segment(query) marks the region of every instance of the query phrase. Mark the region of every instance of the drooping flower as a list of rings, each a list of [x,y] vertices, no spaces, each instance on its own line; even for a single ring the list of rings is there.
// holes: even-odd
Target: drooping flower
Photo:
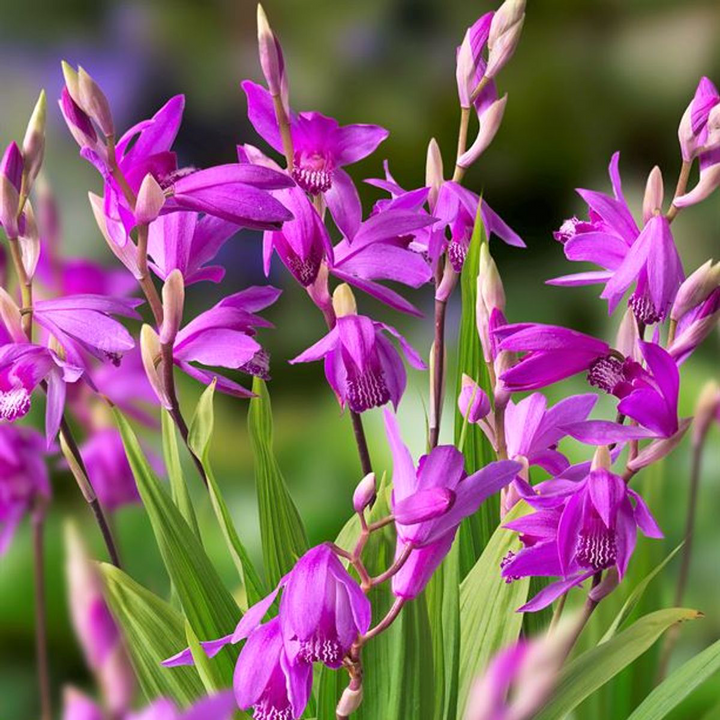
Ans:
[[[307,112],[295,113],[290,111],[290,129],[294,151],[293,178],[301,189],[315,196],[322,194],[337,226],[347,238],[352,239],[360,223],[362,211],[358,193],[350,177],[343,168],[370,155],[388,135],[388,131],[376,125],[358,124],[342,126],[334,119],[317,112]],[[271,93],[260,85],[247,80],[241,84],[248,101],[248,116],[258,134],[277,152],[283,152],[282,141],[276,117]]]
[[[578,193],[588,206],[588,221],[583,221],[573,218],[566,220],[554,236],[562,244],[566,256],[570,261],[590,262],[600,266],[603,270],[583,272],[553,279],[548,284],[563,286],[575,286],[597,284],[605,284],[601,297],[608,300],[609,312],[613,312],[628,289],[635,284],[629,303],[640,323],[649,324],[665,320],[684,276],[681,261],[674,243],[668,219],[658,211],[662,201],[662,193],[658,194],[655,183],[649,181],[648,186],[654,208],[646,214],[644,228],[639,229],[625,200],[619,170],[619,153],[614,153],[608,167],[614,196],[591,190],[577,189]],[[657,173],[651,173],[651,181],[657,177]]]
[[[526,485],[522,498],[537,511],[506,524],[506,528],[518,532],[526,547],[503,563],[502,576],[509,580],[529,576],[558,576],[563,579],[549,584],[519,611],[537,611],[547,606],[563,593],[599,572],[614,567],[620,579],[624,576],[635,547],[638,527],[647,537],[661,538],[662,534],[647,506],[638,493],[628,487],[623,479],[609,470],[610,460],[605,448],[597,452],[604,460],[595,462],[586,477],[577,482],[559,478],[542,483],[534,488]]]
[[[418,369],[425,369],[425,364],[420,356],[395,328],[362,315],[348,314],[337,318],[336,326],[320,340],[289,362],[294,363],[324,360],[326,378],[342,407],[348,406],[354,412],[361,413],[392,401],[396,408],[404,392],[407,379],[402,357],[383,333],[387,333],[396,338],[408,363]]]
[[[26,514],[32,512],[36,501],[50,498],[50,486],[45,457],[46,448],[42,436],[31,428],[2,424],[0,428],[0,557],[6,552],[13,538],[18,525]]]
[[[393,457],[393,511],[402,517],[408,505],[412,506],[414,515],[425,499],[430,500],[431,518],[417,523],[417,516],[412,518],[412,524],[403,524],[400,520],[396,521],[397,536],[396,559],[412,548],[406,562],[392,580],[393,594],[408,599],[416,597],[424,588],[437,568],[449,551],[460,523],[466,517],[476,512],[485,499],[510,483],[521,469],[520,463],[509,461],[494,462],[470,476],[465,473],[463,455],[452,446],[439,446],[421,459],[416,469],[409,451],[402,441],[397,420],[392,412],[385,410],[384,415],[386,432]],[[448,501],[443,505],[434,501],[442,494]]]
[[[111,615],[104,598],[102,581],[95,566],[88,553],[75,525],[67,524],[65,534],[66,560],[66,573],[68,592],[68,601],[75,633],[83,651],[86,663],[99,683],[105,704],[109,712],[120,717],[130,709],[135,687],[135,677],[118,627]]]

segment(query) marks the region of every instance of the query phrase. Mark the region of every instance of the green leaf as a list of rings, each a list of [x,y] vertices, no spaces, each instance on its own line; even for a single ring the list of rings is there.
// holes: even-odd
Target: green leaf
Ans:
[[[254,455],[256,482],[258,497],[260,526],[264,564],[269,584],[273,586],[293,567],[296,561],[308,548],[308,541],[302,521],[288,490],[273,451],[273,427],[271,403],[265,382],[256,376],[253,382],[253,391],[256,395],[250,402],[248,420],[250,437]]]
[[[168,412],[162,412],[162,438],[164,459],[170,483],[172,498],[182,515],[197,537],[201,538],[193,506],[184,477],[181,466],[175,426]]]
[[[605,643],[613,637],[621,626],[628,618],[641,600],[645,591],[650,583],[654,578],[669,562],[679,551],[685,542],[679,545],[658,565],[638,583],[628,597],[614,620],[601,639],[599,643]]]
[[[588,697],[649,649],[666,630],[676,623],[701,617],[701,613],[696,610],[680,608],[673,608],[654,612],[641,618],[627,629],[610,640],[587,651],[570,663],[561,673],[556,690],[551,700],[537,716],[537,720],[562,720]]]
[[[139,683],[148,700],[160,697],[168,697],[185,706],[204,694],[203,685],[195,669],[190,667],[173,669],[162,667],[161,662],[176,653],[185,645],[184,620],[181,614],[159,597],[136,582],[116,567],[108,564],[99,564],[105,585],[107,601],[114,616],[122,630]]]
[[[669,677],[653,690],[627,720],[660,720],[665,717],[687,697],[703,682],[720,669],[720,639],[692,658],[672,673]]]
[[[508,552],[519,552],[520,544],[517,534],[498,526],[484,551],[460,587],[460,666],[458,715],[462,718],[464,709],[473,680],[485,669],[489,661],[496,652],[516,641],[521,630],[523,614],[515,612],[527,599],[529,579],[524,578],[508,584],[500,575],[501,562]],[[516,505],[505,518],[510,521],[528,512],[528,506],[521,502]]]
[[[463,373],[469,375],[492,398],[489,375],[484,360],[476,325],[477,278],[479,271],[480,248],[486,237],[479,206],[472,236],[461,274],[460,285],[462,305],[458,344],[458,362],[455,397],[459,395]],[[479,511],[462,523],[459,535],[460,577],[464,578],[480,556],[499,522],[499,497],[493,496],[484,503]],[[472,473],[482,468],[495,458],[493,449],[479,426],[468,423],[463,450],[467,472]],[[456,406],[454,430],[455,442],[459,442],[465,418]]]
[[[264,586],[238,534],[226,503],[223,497],[211,466],[210,457],[211,440],[214,426],[214,416],[213,403],[215,383],[214,380],[201,396],[189,430],[188,442],[191,449],[201,460],[206,476],[212,506],[227,546],[247,595],[248,606],[252,605],[266,595]]]
[[[208,640],[223,637],[231,632],[242,614],[232,596],[224,585],[195,535],[171,499],[167,491],[154,474],[138,443],[136,436],[121,413],[114,408],[114,413],[123,441],[126,453],[148,516],[163,560],[186,617],[198,638]],[[217,656],[216,663],[225,686],[231,683],[237,650],[229,646]],[[181,645],[173,651],[180,651]]]

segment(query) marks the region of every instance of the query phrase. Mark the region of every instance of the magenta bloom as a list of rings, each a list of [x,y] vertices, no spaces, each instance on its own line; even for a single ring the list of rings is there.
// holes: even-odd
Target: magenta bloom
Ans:
[[[362,315],[348,315],[337,318],[337,324],[327,335],[291,361],[291,363],[308,362],[324,359],[326,377],[342,408],[348,405],[352,411],[360,413],[391,401],[396,408],[404,392],[407,378],[402,358],[390,341],[384,335],[385,331],[396,338],[409,364],[422,371],[426,366],[418,353],[395,328]]]
[[[350,177],[343,168],[370,155],[388,135],[388,131],[376,125],[358,124],[342,126],[334,119],[316,112],[290,113],[291,134],[294,150],[293,178],[302,189],[312,195],[323,194],[335,223],[345,236],[352,239],[360,223],[362,211],[358,193]],[[248,116],[256,131],[277,152],[283,152],[282,142],[274,110],[272,97],[268,90],[257,84],[247,80],[242,83],[248,102]]]
[[[239,397],[251,397],[252,393],[236,382],[191,364],[195,362],[207,366],[237,369],[269,380],[269,356],[253,337],[257,327],[272,327],[272,324],[255,314],[275,302],[281,293],[277,288],[267,287],[252,287],[223,299],[211,309],[199,315],[178,332],[174,342],[173,355],[175,364],[192,377],[204,384],[208,384],[217,377],[217,390]]]
[[[663,320],[669,311],[684,277],[682,265],[666,218],[660,214],[650,217],[641,232],[637,226],[623,194],[619,169],[619,153],[615,153],[610,162],[609,171],[613,189],[613,197],[596,191],[581,189],[577,191],[588,206],[588,221],[581,221],[574,217],[566,221],[554,235],[557,240],[563,244],[566,257],[571,261],[590,262],[600,266],[603,270],[583,272],[550,280],[549,284],[564,286],[605,284],[601,297],[608,300],[609,312],[613,312],[628,289],[635,283],[635,289],[629,301],[635,315],[640,322],[651,324]]]
[[[213,260],[223,246],[239,229],[235,223],[209,215],[200,216],[197,212],[175,212],[157,218],[149,227],[148,251],[152,260],[151,267],[158,277],[164,280],[175,268],[180,270],[187,286],[201,281],[220,282],[225,274],[225,269],[218,265],[206,265]]]
[[[506,528],[517,531],[526,547],[516,555],[505,559],[501,573],[508,581],[527,576],[559,576],[563,578],[546,587],[519,611],[537,611],[547,606],[563,593],[600,571],[615,566],[621,579],[624,575],[635,546],[638,527],[648,537],[661,538],[662,534],[649,510],[640,496],[626,485],[622,478],[603,468],[596,468],[578,483],[560,478],[542,483],[535,488],[525,485],[524,498],[537,512],[506,524]]]
[[[18,525],[26,514],[31,512],[36,499],[50,497],[50,484],[45,459],[45,444],[41,435],[31,428],[11,425],[0,425],[0,557],[6,552],[13,538]]]
[[[393,413],[386,409],[384,414],[386,431],[393,458],[393,510],[398,518],[396,522],[397,536],[396,558],[402,555],[409,543],[413,548],[407,561],[392,580],[393,593],[397,596],[409,599],[416,597],[424,588],[432,575],[449,551],[461,521],[478,510],[484,500],[510,483],[522,467],[519,463],[511,461],[494,462],[470,476],[465,474],[463,455],[454,446],[439,446],[421,459],[416,469],[409,451],[402,441],[397,421]],[[404,524],[400,519],[412,514],[412,524]],[[422,520],[423,505],[427,510],[428,520]],[[445,497],[446,502],[437,502]]]

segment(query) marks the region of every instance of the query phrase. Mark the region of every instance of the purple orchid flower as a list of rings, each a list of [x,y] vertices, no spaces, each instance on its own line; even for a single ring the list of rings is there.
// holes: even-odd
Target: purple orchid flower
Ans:
[[[702,153],[710,151],[720,146],[720,94],[715,86],[709,78],[703,76],[699,82],[694,96],[681,120],[678,133],[683,160],[689,163]]]
[[[225,275],[225,268],[216,265],[208,266],[223,246],[239,229],[235,223],[209,215],[201,216],[194,212],[176,212],[162,216],[149,225],[148,251],[152,261],[150,265],[154,272],[164,281],[173,270],[178,269],[182,272],[186,285],[204,281],[219,283]]]
[[[203,170],[178,167],[176,154],[170,150],[180,127],[184,106],[184,95],[172,97],[151,119],[140,122],[128,130],[118,141],[115,150],[118,172],[124,179],[124,184],[120,184],[110,165],[106,147],[99,139],[89,119],[73,100],[65,88],[63,92],[60,105],[67,125],[81,146],[81,154],[101,172],[105,181],[104,213],[108,219],[107,228],[116,243],[122,247],[127,243],[130,231],[136,226],[135,208],[130,205],[126,189],[137,195],[146,176],[152,176],[164,194],[163,213],[184,210],[202,212],[239,225],[261,229],[276,227],[291,217],[290,213],[266,191],[291,186],[292,180],[285,175],[269,169],[238,164],[227,164]]]
[[[236,382],[190,364],[196,362],[201,365],[221,367],[240,370],[245,373],[269,379],[269,355],[253,337],[256,327],[272,328],[273,324],[254,314],[274,303],[282,292],[270,286],[254,286],[223,299],[209,310],[199,315],[178,332],[173,345],[173,358],[176,365],[187,374],[206,385],[217,379],[217,390],[238,397],[251,397],[252,393]]]
[[[593,190],[577,189],[578,193],[588,206],[589,220],[583,221],[573,218],[566,220],[554,236],[562,244],[566,257],[572,261],[591,262],[602,267],[602,271],[591,271],[565,276],[548,281],[550,285],[573,286],[596,284],[605,284],[601,297],[608,300],[609,313],[613,312],[628,289],[635,283],[635,290],[628,301],[640,323],[651,324],[664,320],[671,307],[684,276],[682,265],[675,245],[667,218],[660,214],[651,214],[641,231],[637,226],[623,194],[619,168],[619,153],[614,153],[609,166],[613,197]]]
[[[437,568],[449,551],[460,523],[466,517],[476,512],[485,499],[508,485],[522,468],[521,464],[513,461],[502,461],[491,463],[481,470],[469,476],[465,473],[463,455],[454,446],[439,446],[421,459],[416,469],[409,451],[402,441],[397,420],[392,412],[384,410],[385,427],[393,458],[393,486],[392,507],[397,517],[402,518],[411,505],[412,524],[404,524],[400,519],[396,520],[397,538],[396,559],[406,552],[409,545],[412,549],[406,562],[392,580],[393,594],[408,599],[416,597],[424,588]],[[430,519],[418,522],[417,512],[427,500]],[[437,502],[444,495],[445,503]]]
[[[359,195],[350,177],[343,168],[370,155],[389,134],[387,130],[376,125],[358,124],[342,126],[334,119],[316,112],[302,112],[297,114],[290,111],[290,129],[294,151],[293,178],[302,189],[314,196],[322,194],[337,226],[348,239],[352,240],[360,224],[362,211]],[[248,100],[248,116],[258,134],[277,152],[283,152],[283,146],[270,92],[258,84],[246,80],[241,84]]]
[[[51,490],[45,458],[46,447],[41,435],[31,428],[8,425],[0,425],[0,557],[6,552],[23,517],[32,510],[36,500],[49,498]]]
[[[620,580],[624,576],[635,547],[638,527],[647,537],[661,538],[663,534],[640,495],[628,487],[623,479],[604,467],[593,467],[585,478],[577,482],[559,478],[542,483],[534,488],[526,485],[522,497],[537,511],[503,526],[518,533],[526,548],[503,562],[502,574],[508,581],[527,576],[561,576],[561,580],[551,583],[518,611],[536,611],[544,608],[569,589],[578,585],[598,572],[615,566]]]
[[[708,297],[686,313],[679,319],[675,338],[669,348],[669,352],[678,364],[682,364],[714,329],[720,319],[720,288],[715,288]]]
[[[383,333],[388,333],[396,338],[408,363],[417,369],[424,370],[426,366],[419,354],[395,328],[362,315],[348,315],[338,318],[335,327],[319,341],[291,361],[291,363],[310,362],[324,359],[326,378],[343,409],[347,404],[353,412],[361,413],[390,402],[397,407],[404,392],[407,380],[404,365],[398,352]]]

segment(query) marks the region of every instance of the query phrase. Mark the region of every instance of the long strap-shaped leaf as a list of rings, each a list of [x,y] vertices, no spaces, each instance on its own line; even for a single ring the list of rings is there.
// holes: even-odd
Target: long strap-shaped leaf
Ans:
[[[266,595],[264,586],[239,536],[214,474],[210,460],[210,451],[214,422],[213,400],[215,385],[214,380],[201,396],[189,430],[189,444],[191,449],[200,458],[206,475],[211,503],[231,556],[245,588],[249,607]]]
[[[502,578],[500,572],[501,562],[508,553],[520,551],[520,544],[516,534],[499,526],[478,561],[462,583],[460,590],[460,682],[458,714],[462,718],[471,685],[475,677],[484,670],[492,656],[498,651],[516,641],[522,626],[522,614],[515,612],[526,601],[530,579],[524,578],[509,584]],[[505,518],[508,522],[528,511],[527,505],[519,502]]]
[[[597,646],[579,656],[562,671],[557,688],[551,700],[537,717],[537,720],[561,720],[588,697],[649,649],[666,630],[676,623],[701,617],[702,613],[696,610],[680,608],[673,608],[658,611],[645,616],[607,642]]]
[[[720,669],[720,639],[691,659],[671,674],[666,680],[653,690],[627,720],[662,720],[703,682]]]
[[[304,554],[308,547],[307,537],[300,516],[288,490],[273,451],[273,425],[271,404],[266,385],[260,378],[254,377],[253,391],[257,396],[250,401],[248,420],[250,436],[254,454],[260,525],[264,564],[269,585],[274,586],[294,565],[298,557]]]
[[[201,640],[208,640],[222,637],[232,632],[241,615],[240,609],[218,575],[195,535],[170,497],[168,492],[155,475],[140,448],[135,434],[121,413],[114,409],[115,415],[129,461],[164,563],[182,606],[183,611],[197,637]],[[236,650],[231,647],[217,656],[216,663],[224,684],[229,686],[232,680]],[[185,647],[183,627],[183,641],[171,654]]]
[[[133,580],[120,570],[110,564],[101,564],[100,568],[104,579],[107,599],[112,612],[122,630],[139,683],[148,701],[158,697],[168,697],[185,706],[204,694],[203,684],[194,668],[169,669],[161,665],[161,661],[172,655],[185,644],[184,620],[181,614],[162,599]]]

